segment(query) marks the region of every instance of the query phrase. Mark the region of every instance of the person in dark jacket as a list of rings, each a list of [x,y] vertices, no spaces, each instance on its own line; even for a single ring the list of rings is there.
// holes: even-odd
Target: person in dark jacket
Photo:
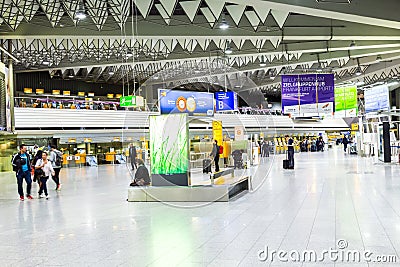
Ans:
[[[132,144],[130,144],[129,151],[129,155],[131,163],[132,169],[132,170],[137,169],[137,164],[136,166],[137,158],[137,154],[136,147]]]
[[[27,195],[26,195],[28,199],[34,199],[31,195],[32,178],[31,177],[31,162],[29,154],[27,152],[27,148],[25,144],[21,144],[20,147],[20,152],[15,155],[14,156],[12,162],[13,168],[16,172],[16,175],[18,187],[18,191],[20,198],[21,201],[24,201],[24,193],[22,185],[24,178],[27,185]]]
[[[36,162],[40,159],[42,159],[43,148],[38,148],[37,147],[36,152],[31,163],[32,167],[34,168],[36,164]],[[37,175],[34,171],[33,180],[33,182],[37,182],[38,184],[39,186],[40,184],[40,177],[37,177]]]
[[[132,186],[143,186],[150,185],[150,181],[151,182],[148,170],[144,164],[144,161],[141,159],[137,159],[138,166],[137,171],[136,170],[134,181],[129,185]]]
[[[286,134],[287,149],[289,164],[289,169],[294,169],[294,140],[290,137],[287,135]]]
[[[347,147],[349,143],[349,141],[345,135],[342,141],[342,142],[344,146],[344,152],[347,152]]]
[[[215,172],[219,172],[219,149],[218,142],[216,139],[215,142],[213,145],[212,151],[210,155],[214,160],[215,164]]]

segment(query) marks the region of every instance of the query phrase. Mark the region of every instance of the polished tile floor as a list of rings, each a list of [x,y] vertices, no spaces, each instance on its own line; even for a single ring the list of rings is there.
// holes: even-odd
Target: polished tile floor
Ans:
[[[121,165],[66,169],[61,172],[63,187],[61,192],[51,191],[49,200],[41,199],[19,202],[14,174],[0,174],[0,266],[400,266],[400,168],[397,164],[387,165],[374,163],[372,159],[345,154],[338,147],[326,152],[295,154],[296,170],[282,170],[283,155],[263,160],[257,169],[253,169],[255,190],[229,203],[217,203],[188,208],[182,207],[182,203],[126,203],[128,185],[130,178],[126,167]],[[274,260],[265,259],[263,251],[280,250],[290,253],[294,251],[314,250],[319,253],[330,249],[342,251],[353,250],[362,252],[369,251],[374,255],[397,256],[397,263],[387,264],[361,261],[356,263],[344,260],[335,262],[326,257],[324,262],[305,261],[301,262],[283,262],[278,260],[276,253]],[[48,186],[52,189],[56,186],[50,180]]]

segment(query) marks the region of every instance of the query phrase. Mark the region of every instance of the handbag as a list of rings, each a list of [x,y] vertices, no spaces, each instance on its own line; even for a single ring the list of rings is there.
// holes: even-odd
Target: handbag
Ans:
[[[43,170],[44,169],[39,168],[41,169],[35,169],[34,174],[35,178],[37,179],[41,178],[45,176],[45,174]]]

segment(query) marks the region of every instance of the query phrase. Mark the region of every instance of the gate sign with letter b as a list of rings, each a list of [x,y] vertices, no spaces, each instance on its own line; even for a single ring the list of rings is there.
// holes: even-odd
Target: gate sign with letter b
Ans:
[[[215,93],[216,105],[216,111],[228,111],[237,110],[237,95],[235,92],[229,91],[231,92],[217,92]]]

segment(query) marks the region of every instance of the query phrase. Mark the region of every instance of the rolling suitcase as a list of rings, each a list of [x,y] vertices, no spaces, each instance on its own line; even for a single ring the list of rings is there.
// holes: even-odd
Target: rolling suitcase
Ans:
[[[289,161],[290,160],[286,159],[284,160],[283,161],[283,168],[285,169],[289,169]]]
[[[289,165],[288,152],[286,152],[286,159],[283,160],[283,168],[285,169],[289,169]]]
[[[211,174],[211,159],[204,159],[203,162],[203,173],[208,173],[210,172]]]

